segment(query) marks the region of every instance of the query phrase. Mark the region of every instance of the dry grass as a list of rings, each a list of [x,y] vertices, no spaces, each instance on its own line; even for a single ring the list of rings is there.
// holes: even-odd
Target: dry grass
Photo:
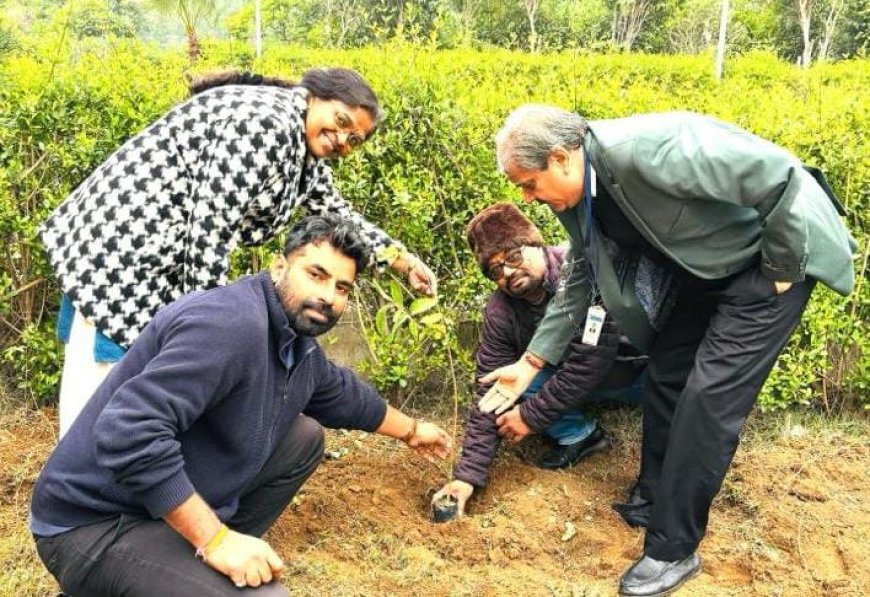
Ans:
[[[266,537],[288,561],[287,583],[296,595],[495,595],[514,594],[579,596],[614,595],[616,578],[642,549],[642,534],[623,525],[608,506],[630,483],[637,468],[639,421],[636,411],[607,411],[602,419],[615,438],[614,448],[567,472],[546,472],[531,468],[510,451],[500,455],[489,489],[472,504],[470,518],[443,526],[426,521],[427,496],[447,479],[449,468],[419,462],[393,441],[356,432],[330,434],[328,449],[333,453]],[[755,414],[712,514],[708,535],[701,547],[705,570],[682,591],[686,595],[870,595],[870,568],[866,546],[870,531],[870,507],[866,477],[870,462],[870,433],[863,417],[828,419],[805,415],[782,414],[765,416]],[[56,587],[36,557],[25,521],[32,482],[53,444],[56,431],[54,411],[17,410],[0,418],[0,488],[0,595],[54,595]],[[576,525],[578,535],[563,542],[565,523]]]
[[[52,410],[35,411],[26,409],[8,411],[0,419],[0,495],[0,595],[7,597],[56,595],[58,588],[37,557],[34,544],[26,524],[31,490],[41,467],[53,447],[57,432],[56,413]]]

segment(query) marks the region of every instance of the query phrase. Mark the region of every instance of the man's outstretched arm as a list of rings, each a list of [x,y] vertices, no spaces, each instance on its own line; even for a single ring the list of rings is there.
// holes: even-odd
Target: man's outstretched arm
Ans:
[[[385,417],[383,421],[376,431],[379,434],[399,439],[406,443],[409,447],[432,463],[436,457],[442,459],[449,455],[452,444],[452,440],[448,434],[438,426],[431,423],[419,421],[406,415],[397,409],[388,405]]]
[[[454,478],[431,497],[433,505],[445,496],[452,496],[457,501],[457,514],[462,517],[468,499],[472,496],[476,487],[482,487],[487,483],[489,471],[499,444],[494,414],[481,412],[477,403],[486,393],[490,386],[478,381],[474,398],[469,405],[465,434],[459,459],[454,469]],[[514,363],[522,347],[516,345],[511,333],[510,313],[496,294],[488,303],[484,311],[481,339],[476,356],[476,380],[500,367]]]
[[[568,356],[555,375],[545,382],[540,391],[533,397],[516,407],[516,412],[533,432],[541,432],[568,412],[581,406],[588,396],[601,382],[607,375],[616,359],[619,344],[620,334],[616,324],[608,317],[596,344],[583,343],[583,333],[575,335],[570,342]]]

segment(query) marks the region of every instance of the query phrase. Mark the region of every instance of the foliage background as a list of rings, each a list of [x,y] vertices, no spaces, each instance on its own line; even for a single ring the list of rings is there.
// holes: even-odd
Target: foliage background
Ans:
[[[785,351],[760,400],[765,409],[801,404],[836,410],[843,405],[870,406],[870,289],[866,283],[870,245],[870,162],[866,148],[870,79],[867,59],[857,58],[801,70],[768,52],[750,52],[729,60],[723,82],[713,81],[710,55],[593,54],[581,48],[538,54],[498,48],[441,50],[437,35],[411,41],[401,36],[367,47],[348,50],[282,45],[269,46],[261,59],[254,59],[250,46],[237,40],[201,42],[199,60],[192,66],[182,49],[165,49],[124,36],[74,37],[67,21],[57,21],[45,36],[0,36],[0,282],[0,342],[5,380],[24,399],[39,405],[54,400],[61,360],[52,329],[58,293],[35,233],[39,221],[116,148],[185,96],[185,74],[231,66],[296,78],[310,65],[341,65],[359,69],[376,88],[390,117],[364,150],[337,165],[336,176],[341,191],[365,214],[431,262],[441,279],[441,304],[414,302],[396,280],[370,277],[358,294],[359,309],[372,356],[368,374],[382,390],[404,398],[411,392],[445,394],[432,372],[462,401],[470,395],[472,343],[461,341],[463,326],[475,321],[491,286],[480,274],[464,243],[464,225],[475,212],[493,201],[519,198],[495,168],[491,139],[506,115],[521,102],[547,102],[574,109],[591,119],[617,117],[639,112],[686,109],[708,113],[735,123],[788,148],[808,163],[822,167],[849,211],[848,224],[859,242],[857,291],[845,300],[819,287],[806,317]],[[270,247],[234,255],[234,274],[260,268]],[[554,243],[563,239],[558,226],[544,207],[526,208]]]

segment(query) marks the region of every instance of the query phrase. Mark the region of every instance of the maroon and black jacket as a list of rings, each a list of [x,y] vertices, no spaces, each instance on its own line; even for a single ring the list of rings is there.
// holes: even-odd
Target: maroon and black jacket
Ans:
[[[582,330],[570,343],[565,358],[555,375],[546,382],[538,394],[519,405],[520,413],[526,424],[536,432],[541,432],[567,412],[580,406],[588,394],[608,377],[620,351],[620,335],[609,316],[596,346],[581,343]],[[478,379],[496,369],[516,362],[525,351],[555,291],[565,250],[558,247],[545,247],[548,271],[544,284],[546,298],[539,306],[511,296],[498,289],[491,296],[484,309],[482,334],[476,357]],[[481,412],[476,404],[491,386],[478,383],[475,397],[470,405],[465,436],[459,461],[454,469],[454,477],[478,487],[484,486],[499,444],[495,414]],[[629,375],[636,375],[637,366],[627,360],[614,375],[624,379],[630,367]]]

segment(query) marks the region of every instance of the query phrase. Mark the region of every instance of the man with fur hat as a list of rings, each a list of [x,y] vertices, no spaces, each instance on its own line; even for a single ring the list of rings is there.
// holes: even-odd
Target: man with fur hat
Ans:
[[[462,515],[466,502],[475,489],[484,486],[501,437],[515,444],[531,433],[544,433],[557,442],[557,446],[542,456],[536,464],[545,469],[567,468],[585,457],[609,447],[609,437],[597,422],[582,411],[583,403],[610,399],[638,403],[641,395],[641,373],[645,360],[626,342],[621,342],[616,327],[607,321],[596,342],[583,342],[582,333],[573,342],[560,366],[543,366],[525,394],[525,401],[504,413],[483,413],[476,404],[489,388],[489,384],[477,383],[477,399],[472,401],[461,456],[454,472],[454,479],[434,495],[433,505],[447,495],[457,500],[457,514]],[[481,341],[476,356],[478,378],[515,361],[523,355],[555,292],[566,249],[545,246],[539,229],[511,203],[498,203],[483,210],[472,219],[467,228],[468,241],[484,274],[499,286],[485,305]]]

